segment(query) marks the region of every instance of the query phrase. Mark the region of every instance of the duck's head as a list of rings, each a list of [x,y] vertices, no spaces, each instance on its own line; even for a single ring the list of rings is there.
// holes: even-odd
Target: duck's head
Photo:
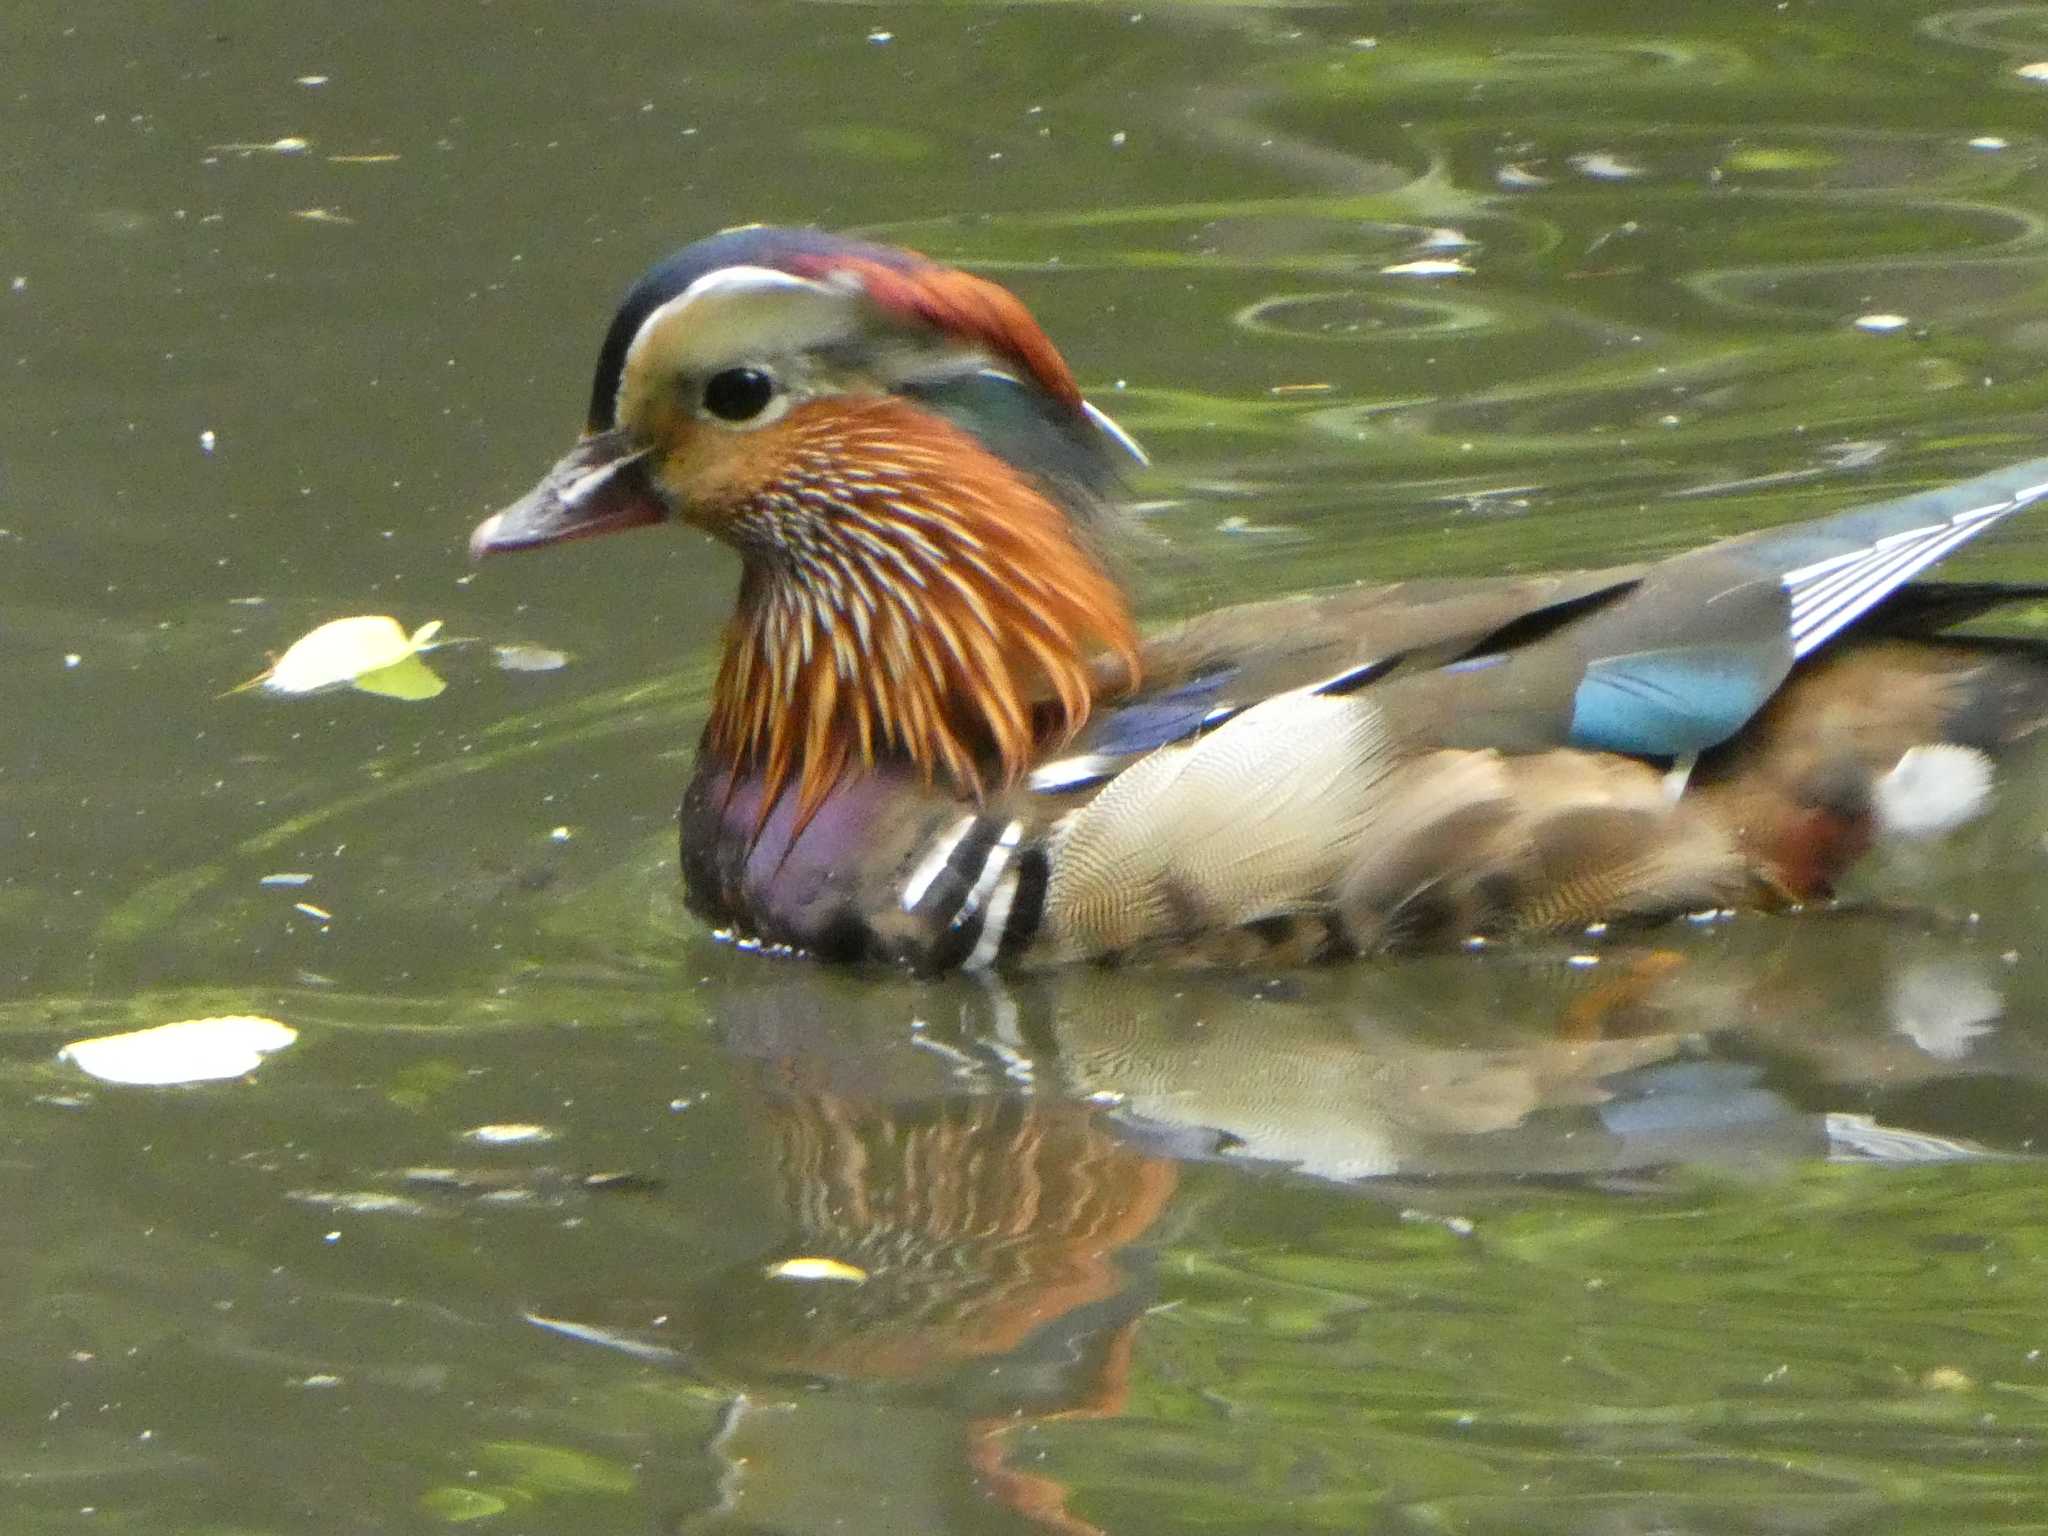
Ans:
[[[479,524],[470,543],[476,556],[670,521],[689,524],[730,544],[744,559],[740,596],[712,700],[707,746],[769,781],[764,806],[792,782],[808,812],[846,771],[895,755],[972,793],[1016,777],[1038,747],[1079,728],[1105,675],[1136,680],[1135,639],[1126,601],[1094,553],[1094,528],[1135,445],[1084,400],[1066,363],[1017,298],[996,284],[905,251],[803,229],[754,227],[694,243],[644,275],[621,302],[600,351],[583,438],[525,497]]]

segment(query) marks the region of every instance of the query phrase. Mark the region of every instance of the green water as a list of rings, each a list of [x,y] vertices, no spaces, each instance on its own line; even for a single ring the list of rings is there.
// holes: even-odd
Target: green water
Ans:
[[[1152,615],[1325,581],[1626,559],[2040,454],[2048,410],[2048,87],[2016,72],[2048,56],[2048,6],[927,4],[170,6],[16,0],[0,31],[0,856],[0,1526],[12,1533],[588,1532],[1881,1533],[2048,1529],[2048,1206],[2035,1150],[2048,1116],[2048,774],[2016,770],[1999,813],[1945,849],[1869,871],[1849,910],[1300,976],[1079,975],[997,987],[830,973],[723,948],[679,911],[671,820],[735,572],[723,554],[655,532],[470,572],[465,535],[567,445],[615,296],[656,255],[723,224],[806,220],[895,238],[1010,282],[1063,343],[1084,385],[1152,450],[1139,577]],[[314,624],[360,612],[447,624],[434,700],[228,693]],[[247,1079],[184,1089],[107,1087],[55,1059],[69,1039],[231,1012],[277,1017],[301,1035]],[[1964,574],[2048,579],[2048,522],[1954,563]],[[505,644],[565,652],[554,671],[502,670]],[[830,1259],[864,1280],[790,1278],[793,1259]],[[1461,260],[1465,275],[1384,273],[1415,260]]]

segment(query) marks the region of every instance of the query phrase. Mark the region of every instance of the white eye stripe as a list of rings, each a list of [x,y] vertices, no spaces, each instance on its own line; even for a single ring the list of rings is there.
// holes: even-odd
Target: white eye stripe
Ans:
[[[701,384],[712,375],[749,355],[793,356],[858,337],[862,329],[861,295],[771,269],[741,264],[708,273],[646,315],[627,347],[615,399],[615,418],[624,424],[638,419],[650,401],[679,377],[696,381],[698,393],[690,408],[708,420],[720,420],[702,411]],[[725,427],[758,425],[769,419],[766,412],[744,423],[718,422]]]
[[[709,374],[751,351],[801,352],[858,336],[861,321],[856,296],[771,269],[741,266],[709,272],[646,316],[627,348],[626,371],[650,378],[664,374]]]

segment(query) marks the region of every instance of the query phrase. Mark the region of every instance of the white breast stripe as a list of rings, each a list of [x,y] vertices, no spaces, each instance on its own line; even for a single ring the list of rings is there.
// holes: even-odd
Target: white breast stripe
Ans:
[[[969,921],[988,898],[992,889],[1008,867],[1021,838],[1023,825],[1020,819],[1008,824],[987,856],[980,873],[952,920],[951,927],[957,928]]]
[[[979,938],[972,952],[962,964],[963,969],[969,971],[985,970],[994,963],[1003,942],[1020,880],[1020,871],[1011,868],[999,882],[990,900],[987,915]]]
[[[971,814],[963,817],[934,843],[931,850],[915,868],[903,888],[900,898],[901,909],[907,912],[914,910],[960,843],[975,824],[976,817]]]

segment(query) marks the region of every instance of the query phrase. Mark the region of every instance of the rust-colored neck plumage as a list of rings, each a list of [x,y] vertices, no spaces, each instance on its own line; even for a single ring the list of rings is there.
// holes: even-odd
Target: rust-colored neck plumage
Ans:
[[[1137,637],[1125,597],[1043,489],[963,431],[901,399],[813,401],[779,423],[786,448],[770,481],[729,510],[722,531],[746,556],[745,574],[714,690],[706,744],[740,770],[757,769],[765,778],[762,815],[793,785],[801,824],[842,776],[895,756],[975,797],[1014,781],[1041,749],[1072,736],[1089,716],[1100,682],[1090,660],[1106,653],[1128,687],[1138,679]]]

